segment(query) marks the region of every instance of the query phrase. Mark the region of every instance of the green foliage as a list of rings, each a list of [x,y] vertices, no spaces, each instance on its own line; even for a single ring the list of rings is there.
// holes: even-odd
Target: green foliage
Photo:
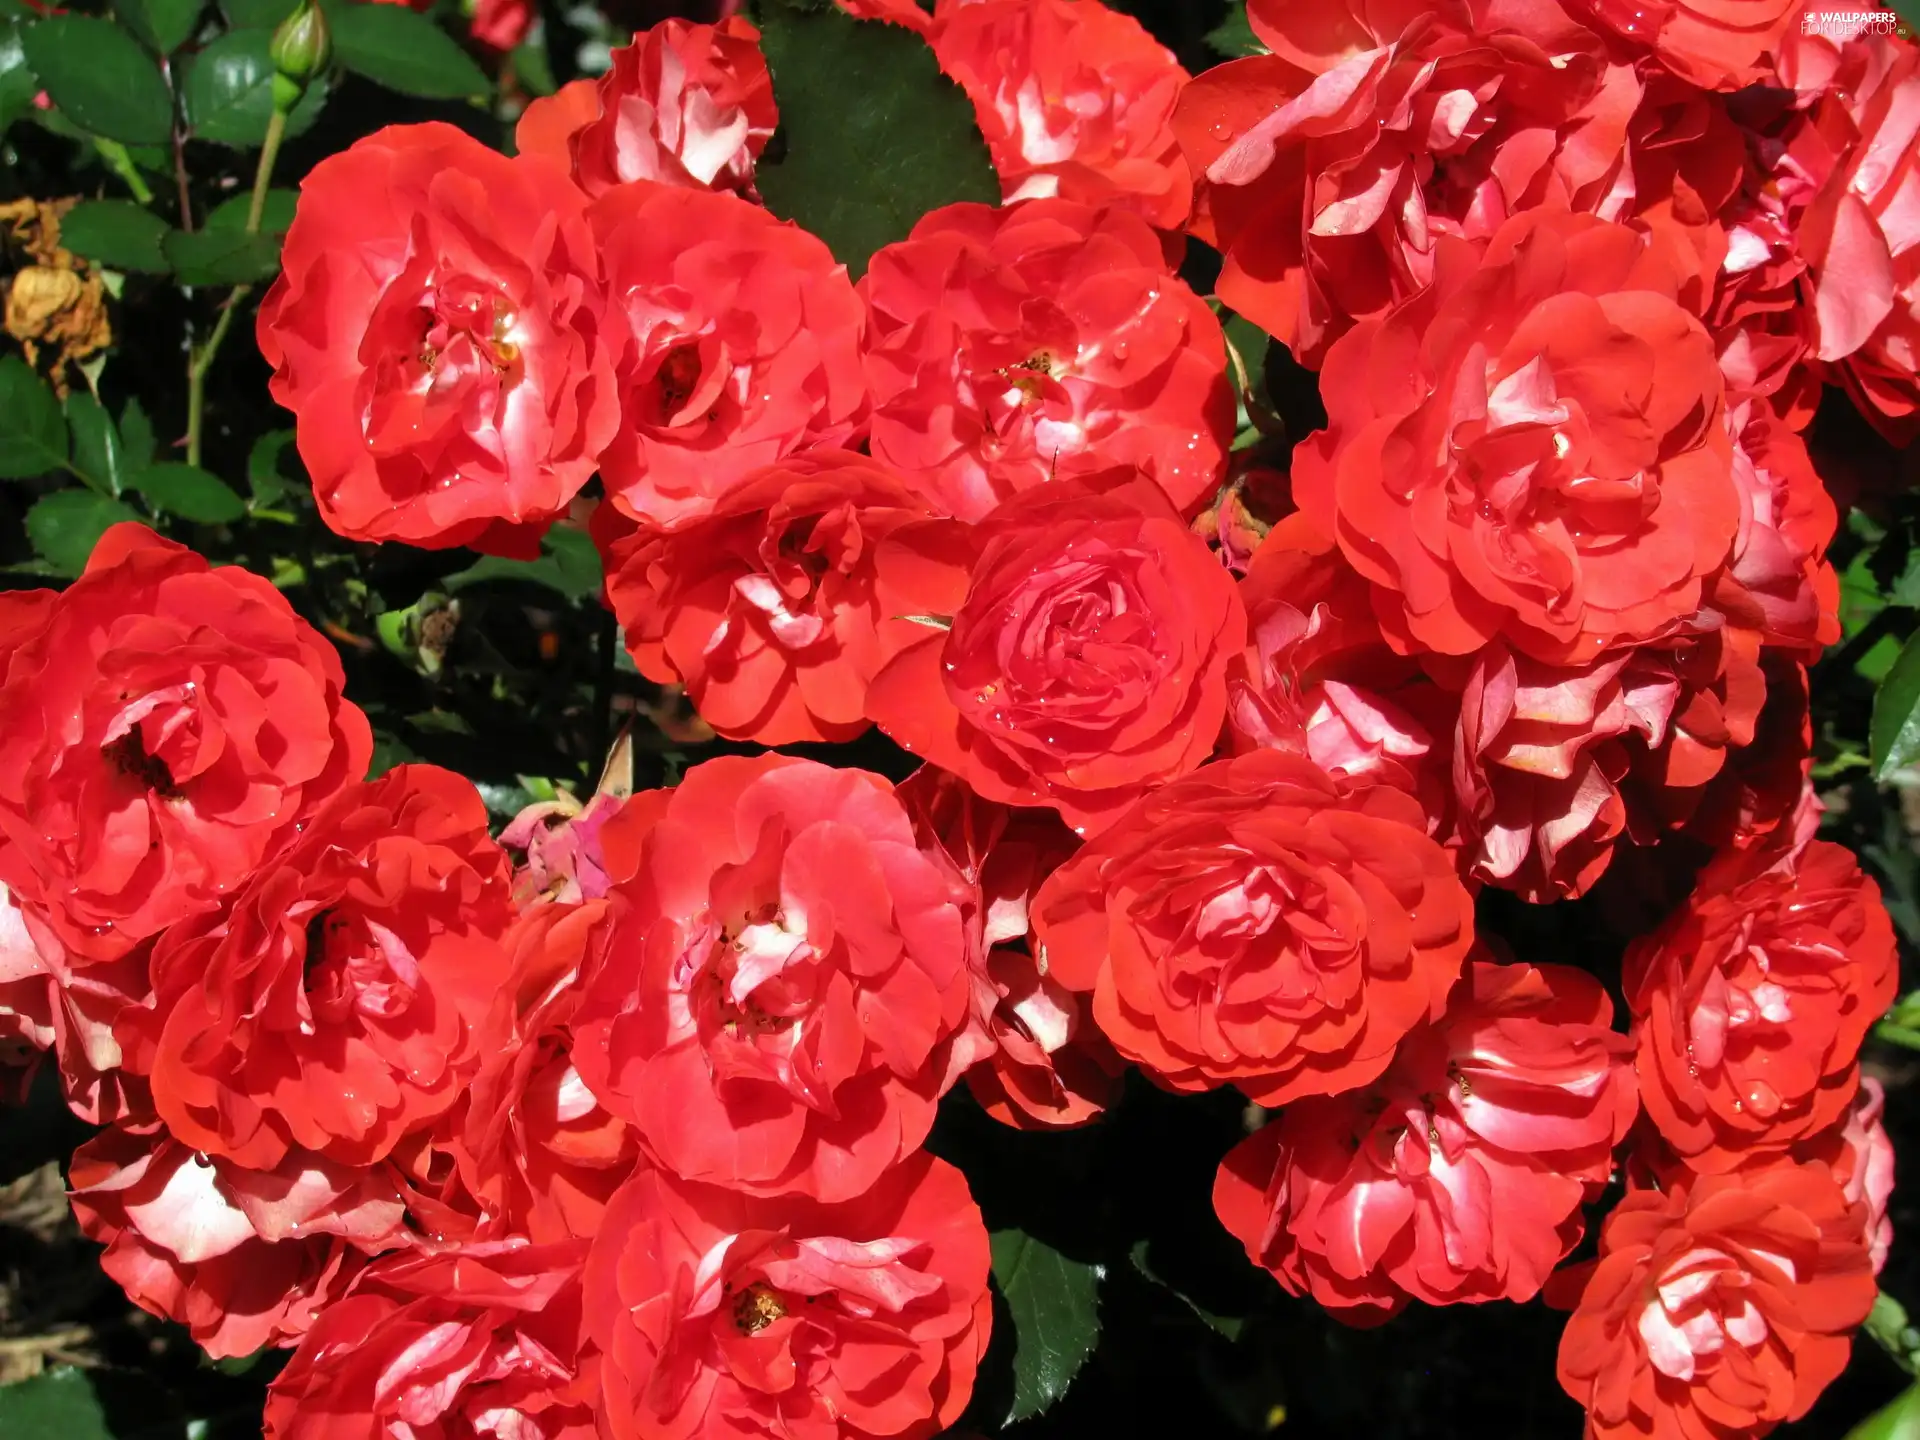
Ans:
[[[485,555],[475,564],[446,578],[445,586],[451,592],[484,582],[515,582],[536,584],[558,592],[573,602],[598,596],[603,581],[599,555],[587,533],[568,526],[556,526],[543,538],[541,558],[531,561],[516,561]]]
[[[271,234],[249,233],[239,226],[208,227],[196,232],[172,230],[164,238],[162,250],[183,285],[234,285],[270,278],[279,268],[279,239]]]
[[[125,449],[119,432],[103,405],[89,392],[83,390],[70,393],[64,405],[71,438],[71,464],[83,482],[103,494],[118,495],[123,487],[127,471]]]
[[[269,56],[272,32],[255,29],[237,29],[219,38],[186,62],[183,86],[186,120],[196,138],[239,147],[257,147],[263,142],[274,108],[273,89],[274,67]],[[327,86],[323,79],[311,85],[288,117],[287,134],[297,135],[312,127],[326,101]]]
[[[102,18],[68,14],[45,19],[25,30],[25,56],[55,105],[73,124],[96,135],[134,145],[162,145],[170,140],[174,112],[171,95],[154,58],[123,28]]]
[[[196,22],[204,8],[205,0],[114,0],[114,10],[124,24],[147,45],[161,54],[168,54],[182,46],[193,34]]]
[[[1920,1440],[1920,1384],[1910,1388],[1894,1401],[1849,1431],[1846,1440]]]
[[[58,403],[49,389],[18,356],[10,355],[0,358],[0,478],[30,478],[64,466],[67,459],[67,428]]]
[[[1099,1331],[1098,1293],[1101,1269],[1074,1261],[1037,1239],[1019,1230],[1002,1230],[991,1235],[993,1276],[1012,1316],[1017,1342],[1014,1358],[1014,1393],[1008,1423],[1039,1415],[1064,1395],[1094,1347]]]
[[[485,94],[492,88],[486,76],[458,44],[427,17],[398,5],[368,2],[329,7],[329,17],[336,61],[344,68],[402,94],[431,99],[456,99]]]
[[[1217,53],[1230,59],[1242,58],[1266,53],[1266,49],[1256,36],[1249,22],[1245,0],[1233,0],[1226,16],[1206,37],[1207,45]]]
[[[1869,735],[1873,772],[1881,781],[1912,764],[1920,754],[1920,633],[1906,642],[1875,696]]]
[[[770,0],[763,11],[762,42],[774,79],[785,152],[763,157],[756,180],[769,209],[818,235],[857,278],[876,249],[902,239],[929,210],[957,201],[999,202],[999,186],[967,96],[943,75],[924,41],[901,26],[852,19],[836,9],[809,9],[799,0]]]
[[[0,1389],[0,1434],[34,1440],[44,1436],[48,1440],[117,1440],[98,1397],[85,1372],[71,1367],[63,1367]]]
[[[73,253],[113,269],[161,274],[170,268],[161,245],[169,226],[162,218],[143,206],[128,200],[106,199],[82,202],[61,219],[61,244]]]
[[[224,524],[240,519],[246,512],[245,502],[219,478],[196,466],[175,462],[165,462],[144,468],[127,483],[161,513],[204,524]]]
[[[115,523],[138,520],[141,516],[119,500],[84,489],[66,489],[43,496],[26,512],[25,531],[34,551],[50,574],[65,577],[79,576],[100,536]]]
[[[17,119],[31,111],[38,88],[38,82],[28,62],[23,41],[24,27],[15,19],[0,20],[0,132],[4,130]]]

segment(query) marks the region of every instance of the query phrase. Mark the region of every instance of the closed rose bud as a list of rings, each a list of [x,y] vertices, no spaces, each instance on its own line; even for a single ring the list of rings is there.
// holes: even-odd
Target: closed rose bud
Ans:
[[[311,81],[325,70],[331,59],[331,37],[326,17],[317,4],[303,3],[280,24],[273,37],[269,53],[276,71],[274,97],[277,108],[290,108]],[[291,90],[290,99],[282,100],[284,90]]]

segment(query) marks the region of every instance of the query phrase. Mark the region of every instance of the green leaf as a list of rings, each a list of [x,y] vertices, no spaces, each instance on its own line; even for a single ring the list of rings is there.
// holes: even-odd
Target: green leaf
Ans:
[[[1890,1404],[1872,1415],[1848,1432],[1846,1440],[1920,1440],[1920,1385],[1912,1386]]]
[[[1882,781],[1920,757],[1920,633],[1908,640],[1875,695],[1869,731],[1870,750],[1875,778]]]
[[[510,57],[514,72],[523,87],[534,96],[549,96],[555,93],[557,86],[549,61],[544,39],[537,35],[513,49]]]
[[[1249,57],[1268,53],[1255,34],[1249,20],[1245,0],[1233,0],[1226,17],[1205,38],[1207,45],[1217,53],[1230,59]]]
[[[124,24],[157,52],[167,54],[177,49],[191,37],[206,0],[114,0],[114,9]]]
[[[28,511],[23,525],[34,550],[61,576],[79,576],[100,537],[112,525],[141,518],[122,501],[87,490],[69,488],[41,497]]]
[[[465,51],[432,20],[401,5],[351,2],[328,10],[334,54],[340,66],[399,93],[430,99],[456,99],[487,94],[492,87],[485,74]]]
[[[1244,1328],[1244,1318],[1217,1314],[1202,1307],[1189,1296],[1174,1287],[1153,1270],[1149,1256],[1149,1242],[1143,1239],[1137,1242],[1130,1251],[1130,1259],[1136,1271],[1146,1280],[1178,1299],[1202,1322],[1229,1341],[1237,1341]]]
[[[269,53],[273,32],[255,29],[237,29],[219,38],[186,61],[183,91],[187,124],[197,138],[242,148],[262,145],[274,110],[272,87],[275,70]],[[325,78],[309,86],[287,119],[287,135],[297,135],[311,127],[326,102]],[[244,220],[246,196],[241,195],[241,215]]]
[[[248,461],[248,480],[254,503],[258,505],[270,505],[285,495],[291,487],[289,480],[280,472],[279,465],[281,457],[294,439],[294,431],[282,429],[265,433],[253,444]]]
[[[25,56],[59,110],[75,124],[92,133],[131,144],[165,144],[171,140],[173,113],[171,95],[154,58],[125,30],[105,19],[68,14],[45,19],[25,31]]]
[[[0,24],[0,133],[31,110],[40,84],[28,63],[23,42],[23,26],[15,21],[8,20]]]
[[[921,215],[958,200],[998,204],[1001,190],[967,96],[943,74],[925,41],[902,26],[853,19],[836,9],[804,11],[792,0],[771,0],[763,7],[762,42],[774,79],[785,151],[777,162],[762,158],[755,179],[769,209],[818,235],[857,278],[875,250],[904,238]]]
[[[10,355],[0,359],[0,478],[31,478],[64,466],[67,458],[67,433],[59,404],[48,387],[19,356]]]
[[[164,274],[170,267],[162,250],[162,240],[169,227],[164,220],[144,207],[129,200],[109,199],[82,202],[61,219],[60,244],[78,255],[117,270]]]
[[[68,397],[65,406],[72,444],[72,464],[82,480],[101,494],[118,495],[121,491],[127,467],[120,435],[104,407],[90,392],[75,389]]]
[[[1046,1410],[1065,1393],[1096,1343],[1099,1326],[1097,1289],[1102,1275],[1099,1267],[1080,1264],[1019,1230],[1004,1230],[991,1235],[992,1273],[1009,1307],[1016,1333],[1014,1399],[1005,1423],[1027,1419]]]
[[[376,729],[374,733],[374,745],[366,779],[376,779],[399,765],[416,762],[421,758],[401,738],[389,732]]]
[[[588,533],[568,526],[556,526],[543,538],[541,558],[531,561],[516,561],[485,555],[474,565],[447,577],[442,583],[451,592],[482,582],[522,582],[542,585],[576,601],[599,595],[602,585],[602,570],[599,556]]]
[[[31,1440],[52,1440],[116,1440],[103,1409],[85,1373],[71,1367],[62,1367],[0,1389],[0,1434]]]
[[[162,250],[184,285],[233,285],[270,278],[279,268],[279,238],[265,233],[250,234],[242,229],[224,227],[191,232],[172,230],[164,237]]]
[[[283,236],[292,225],[299,194],[293,190],[276,188],[268,190],[262,212],[260,234]],[[209,230],[243,231],[251,203],[251,193],[243,192],[230,197],[207,214],[203,228]]]
[[[236,28],[262,28],[272,31],[292,13],[299,0],[221,0],[221,5],[231,25]]]
[[[127,486],[138,491],[159,511],[197,523],[224,524],[241,518],[246,512],[245,504],[233,490],[211,473],[191,465],[175,462],[163,462],[149,467],[128,479]]]
[[[151,422],[136,398],[130,398],[123,410],[119,427],[121,442],[128,472],[145,468],[152,460],[157,446]]]

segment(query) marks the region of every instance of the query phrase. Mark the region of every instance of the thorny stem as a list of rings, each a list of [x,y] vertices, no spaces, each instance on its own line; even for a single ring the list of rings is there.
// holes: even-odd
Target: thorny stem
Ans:
[[[204,420],[206,377],[238,313],[253,288],[249,283],[236,286],[222,306],[217,321],[204,343],[190,350],[186,450],[186,463],[196,466],[201,464]],[[249,236],[259,231],[272,174],[287,123],[287,111],[277,106],[271,117],[258,160],[245,228]]]

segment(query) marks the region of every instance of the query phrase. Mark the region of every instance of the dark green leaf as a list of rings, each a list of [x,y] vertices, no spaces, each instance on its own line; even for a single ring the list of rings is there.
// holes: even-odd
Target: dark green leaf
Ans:
[[[1846,1440],[1920,1440],[1920,1385],[1911,1387],[1889,1405],[1875,1413],[1849,1431]]]
[[[1270,337],[1256,325],[1237,314],[1227,313],[1222,316],[1225,335],[1247,373],[1246,393],[1264,405],[1266,394],[1264,372]],[[1238,376],[1230,362],[1229,376],[1238,387]]]
[[[296,191],[285,189],[269,189],[263,206],[260,233],[282,237],[290,227],[294,217],[298,196]],[[203,229],[211,230],[242,231],[252,202],[250,193],[243,192],[233,196],[216,207],[206,216]]]
[[[1229,1341],[1238,1340],[1246,1322],[1240,1317],[1220,1315],[1203,1308],[1190,1297],[1171,1285],[1153,1270],[1149,1257],[1149,1241],[1141,1240],[1134,1245],[1130,1253],[1130,1258],[1137,1272],[1144,1278],[1181,1301],[1202,1322]]]
[[[116,270],[164,273],[170,268],[160,245],[169,227],[159,216],[132,201],[111,199],[82,202],[62,218],[60,232],[61,245],[78,255]]]
[[[785,148],[777,164],[763,159],[755,177],[769,210],[817,234],[856,277],[864,272],[872,252],[907,235],[916,221],[930,210],[959,200],[998,204],[1001,191],[967,96],[942,74],[926,42],[900,25],[854,20],[838,10],[803,11],[791,0],[770,0],[763,10],[762,42],[772,70]]]
[[[105,19],[70,14],[52,17],[29,28],[24,35],[25,56],[57,107],[75,124],[92,133],[132,144],[164,144],[171,138],[173,113],[170,93],[154,58],[125,30]]]
[[[221,5],[233,27],[240,28],[262,28],[273,31],[294,9],[298,0],[221,0]]]
[[[141,518],[121,501],[86,490],[69,488],[42,497],[28,510],[24,524],[34,551],[49,563],[55,573],[68,577],[80,575],[99,537],[112,525]]]
[[[1920,30],[1920,0],[1888,0],[1889,7],[1905,21],[1910,29]]]
[[[191,37],[205,0],[114,0],[114,9],[126,26],[158,52],[166,55],[177,49]]]
[[[72,444],[72,465],[87,484],[102,493],[116,495],[120,493],[127,468],[120,435],[106,410],[92,394],[84,390],[75,390],[67,398],[65,408]]]
[[[1006,1422],[1020,1421],[1045,1411],[1065,1393],[1097,1341],[1099,1268],[1075,1262],[1038,1240],[1018,1230],[1004,1230],[991,1235],[992,1271],[1013,1319],[1016,1334],[1014,1400]]]
[[[1206,37],[1206,44],[1217,53],[1231,59],[1247,57],[1266,53],[1266,48],[1255,35],[1249,20],[1245,0],[1233,0],[1226,16]]]
[[[128,487],[137,490],[159,511],[198,523],[219,524],[237,520],[245,514],[245,504],[233,490],[211,473],[191,465],[174,462],[163,462],[149,467],[129,478]]]
[[[193,232],[170,230],[163,242],[163,251],[184,285],[231,285],[266,279],[272,276],[279,267],[279,239],[269,234],[250,234],[243,230],[224,227]]]
[[[0,478],[30,478],[61,467],[67,460],[67,433],[60,406],[50,390],[19,356],[10,355],[0,359]]]
[[[377,779],[398,765],[416,762],[421,758],[403,740],[387,731],[375,730],[373,751],[370,761],[367,779]]]
[[[126,468],[130,471],[145,468],[155,455],[156,443],[151,422],[136,397],[130,398],[123,410],[119,427]]]
[[[557,89],[544,41],[529,40],[516,47],[511,53],[511,61],[516,75],[525,89],[535,96],[552,95]]]
[[[602,570],[598,554],[588,533],[568,526],[555,526],[542,541],[543,556],[534,561],[515,561],[492,556],[482,557],[475,565],[447,577],[443,583],[450,592],[478,583],[507,581],[539,584],[556,591],[574,601],[598,596],[602,585]]]
[[[0,1389],[0,1435],[18,1436],[25,1440],[116,1440],[103,1409],[86,1374],[72,1367],[62,1367]]]
[[[1875,694],[1869,736],[1874,776],[1882,781],[1920,757],[1920,633],[1906,642]]]
[[[248,463],[248,479],[254,502],[258,505],[270,505],[287,493],[291,483],[280,471],[280,459],[295,437],[293,431],[282,429],[263,434],[251,448]]]
[[[31,110],[40,86],[27,60],[22,38],[24,26],[13,20],[0,21],[0,132]]]
[[[240,28],[220,37],[186,62],[183,90],[187,123],[197,138],[238,147],[256,147],[263,143],[273,111],[272,83],[275,70],[269,54],[272,31]],[[288,118],[287,134],[297,136],[312,125],[326,101],[325,79],[310,85]],[[243,194],[241,216],[244,221],[246,198]]]
[[[483,95],[492,88],[485,74],[448,34],[427,17],[397,4],[351,3],[328,10],[335,57],[344,68],[398,92],[423,98],[454,99]]]

